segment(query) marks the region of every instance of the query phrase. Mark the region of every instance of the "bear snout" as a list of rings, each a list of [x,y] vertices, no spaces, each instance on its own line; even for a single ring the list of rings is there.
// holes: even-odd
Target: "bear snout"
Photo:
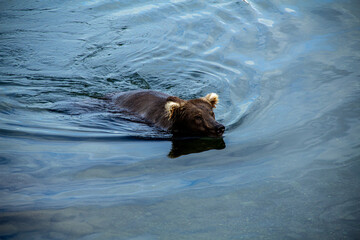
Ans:
[[[225,126],[224,126],[221,124],[217,124],[215,127],[215,129],[216,133],[220,136],[222,136],[225,130]]]

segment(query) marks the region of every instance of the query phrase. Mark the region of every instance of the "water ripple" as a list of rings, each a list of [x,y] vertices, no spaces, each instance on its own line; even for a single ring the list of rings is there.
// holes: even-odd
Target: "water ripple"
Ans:
[[[357,234],[359,187],[359,93],[360,40],[358,5],[357,1],[302,1],[295,5],[290,1],[193,1],[183,0],[161,1],[25,1],[16,0],[0,3],[0,167],[0,238],[13,239],[117,238],[168,239],[236,239],[240,238],[353,239]],[[226,126],[225,138],[214,139],[172,138],[171,134],[148,125],[144,120],[120,110],[106,99],[110,94],[138,89],[153,89],[186,99],[197,98],[212,92],[218,93],[220,100],[215,111],[216,119]]]

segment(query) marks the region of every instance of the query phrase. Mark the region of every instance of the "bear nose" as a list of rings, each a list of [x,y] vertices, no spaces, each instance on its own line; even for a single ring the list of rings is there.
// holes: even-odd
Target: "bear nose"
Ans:
[[[225,127],[223,125],[219,124],[216,126],[216,131],[218,135],[222,135],[224,133],[225,129]]]

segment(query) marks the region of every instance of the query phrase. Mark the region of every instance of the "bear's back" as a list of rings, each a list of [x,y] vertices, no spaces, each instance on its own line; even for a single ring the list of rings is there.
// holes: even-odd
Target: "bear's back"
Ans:
[[[151,90],[138,90],[132,91],[119,93],[112,96],[113,102],[120,108],[130,112],[140,117],[146,121],[152,123],[157,126],[168,130],[171,126],[169,121],[167,121],[165,114],[165,108],[166,101],[169,96],[167,94]]]

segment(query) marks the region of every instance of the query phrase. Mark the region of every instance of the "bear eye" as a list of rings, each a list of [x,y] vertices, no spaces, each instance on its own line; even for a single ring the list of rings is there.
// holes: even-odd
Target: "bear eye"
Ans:
[[[196,117],[195,115],[195,120],[202,120],[202,117],[198,115]]]

